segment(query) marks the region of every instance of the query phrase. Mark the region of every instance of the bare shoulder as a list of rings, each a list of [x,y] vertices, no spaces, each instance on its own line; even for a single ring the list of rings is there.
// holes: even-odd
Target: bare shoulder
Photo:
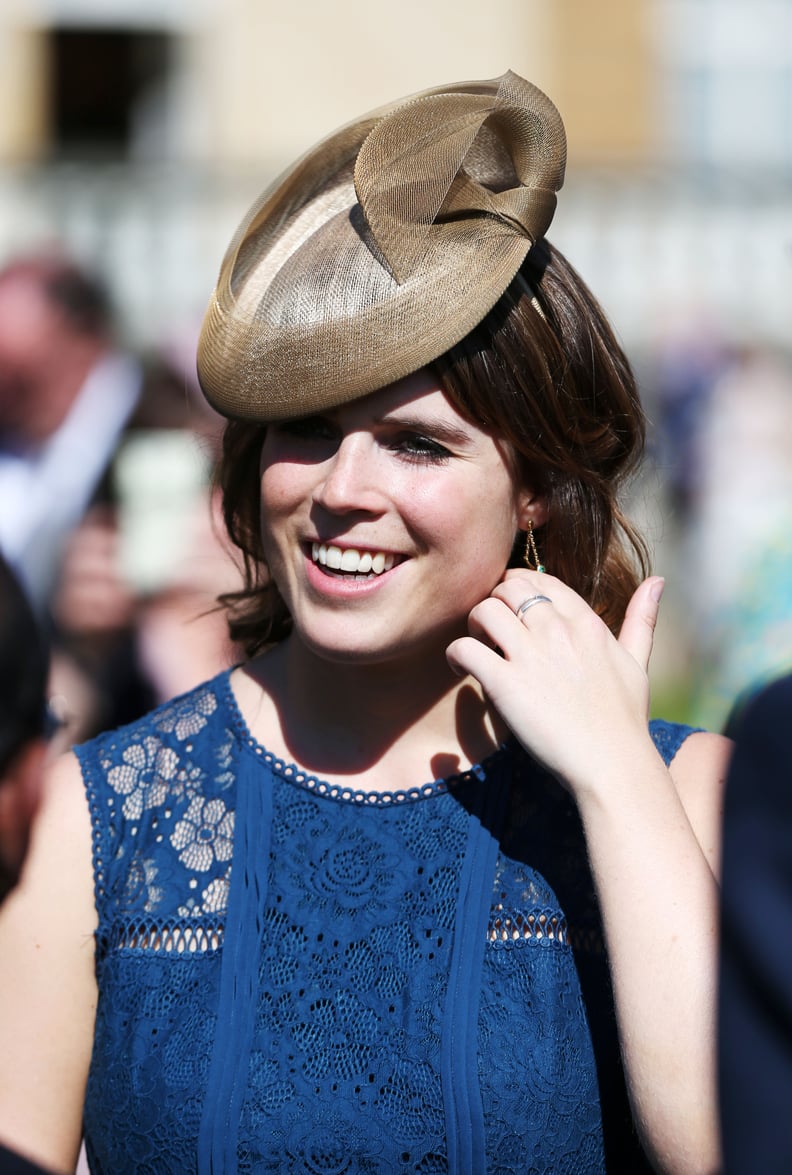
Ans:
[[[58,893],[49,895],[56,905],[64,904],[73,912],[73,896],[89,897],[90,932],[94,929],[91,817],[80,765],[75,754],[69,752],[60,756],[50,767],[45,775],[41,806],[35,822],[28,859],[20,887],[22,897],[28,891],[34,891],[43,884],[54,887]]]
[[[72,752],[60,757],[47,771],[44,782],[41,805],[35,821],[26,863],[19,886],[13,891],[0,915],[0,929],[10,920],[15,921],[16,910],[23,908],[31,926],[45,926],[49,921],[65,928],[80,925],[90,938],[96,925],[93,894],[91,817],[79,762]]]
[[[57,1171],[72,1168],[79,1148],[82,1101],[92,1042],[96,1000],[93,939],[96,917],[94,906],[90,814],[77,758],[69,753],[49,769],[22,879],[0,910],[0,1050],[0,1138]]]
[[[727,773],[733,750],[733,743],[722,735],[706,732],[695,732],[683,742],[670,767],[673,780],[692,827],[717,876],[719,872],[724,791]]]

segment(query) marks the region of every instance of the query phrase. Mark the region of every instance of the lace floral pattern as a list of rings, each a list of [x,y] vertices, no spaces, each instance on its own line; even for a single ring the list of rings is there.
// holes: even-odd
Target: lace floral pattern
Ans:
[[[230,861],[233,851],[234,813],[228,810],[224,801],[220,799],[207,800],[197,795],[191,801],[183,818],[176,822],[170,841],[174,848],[178,850],[178,858],[187,869],[203,873],[207,872],[215,861]]]
[[[610,1135],[624,1131],[624,1104],[605,1090],[619,1075],[601,934],[579,821],[567,795],[520,753],[508,747],[466,776],[375,800],[328,787],[275,760],[253,743],[239,715],[225,675],[126,729],[102,737],[79,750],[94,821],[99,1009],[86,1106],[87,1152],[94,1173],[198,1171],[198,1142],[211,1084],[212,1056],[227,1029],[218,1022],[224,941],[239,848],[234,836],[241,763],[255,761],[254,782],[270,796],[268,874],[248,946],[258,957],[244,1092],[238,1114],[236,1170],[307,1175],[445,1175],[457,1169],[449,1150],[444,1042],[455,1013],[449,983],[455,939],[459,935],[463,869],[482,794],[505,783],[510,797],[492,884],[491,910],[479,972],[463,977],[478,995],[471,1081],[479,1092],[486,1172],[573,1175],[605,1171]],[[605,1043],[596,1050],[589,1029],[592,1016]],[[665,727],[666,753],[684,735]],[[633,1153],[626,1168],[637,1173],[643,1161]]]
[[[102,736],[95,744],[95,754],[90,758],[82,757],[95,831],[95,871],[98,893],[113,902],[115,916],[143,911],[164,916],[199,917],[221,913],[228,898],[229,866],[233,850],[234,813],[224,797],[235,781],[230,761],[234,737],[226,728],[217,729],[218,698],[214,690],[204,686],[188,698],[165,705],[139,727]],[[113,892],[104,894],[104,877],[123,857],[126,876]]]

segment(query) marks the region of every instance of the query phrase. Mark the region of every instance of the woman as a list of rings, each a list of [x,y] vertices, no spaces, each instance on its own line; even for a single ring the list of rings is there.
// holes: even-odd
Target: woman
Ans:
[[[715,848],[724,744],[714,736],[647,721],[647,669],[662,580],[637,578],[629,553],[641,549],[616,507],[616,491],[639,451],[644,423],[630,370],[593,298],[545,237],[564,170],[564,132],[554,106],[530,84],[509,73],[499,80],[441,88],[367,116],[317,146],[253,208],[232,242],[202,331],[198,369],[206,396],[229,417],[220,474],[229,531],[246,556],[247,590],[230,600],[232,634],[249,649],[249,661],[128,728],[87,744],[54,775],[24,886],[2,929],[4,1051],[15,1077],[4,1092],[0,1134],[62,1171],[75,1161],[83,1102],[88,1153],[96,1171],[486,1172],[709,1171],[717,1169],[713,1043]]]

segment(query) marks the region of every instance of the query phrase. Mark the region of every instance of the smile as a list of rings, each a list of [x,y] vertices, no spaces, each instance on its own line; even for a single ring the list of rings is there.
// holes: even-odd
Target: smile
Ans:
[[[380,575],[392,569],[399,558],[393,554],[380,551],[361,551],[355,548],[346,548],[314,542],[311,546],[311,557],[313,562],[329,570],[356,575]]]

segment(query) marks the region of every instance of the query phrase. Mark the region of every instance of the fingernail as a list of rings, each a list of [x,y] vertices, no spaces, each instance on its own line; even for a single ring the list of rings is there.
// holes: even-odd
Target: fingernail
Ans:
[[[664,578],[658,577],[653,582],[650,592],[651,599],[658,604],[662,597],[665,585],[665,581]]]

